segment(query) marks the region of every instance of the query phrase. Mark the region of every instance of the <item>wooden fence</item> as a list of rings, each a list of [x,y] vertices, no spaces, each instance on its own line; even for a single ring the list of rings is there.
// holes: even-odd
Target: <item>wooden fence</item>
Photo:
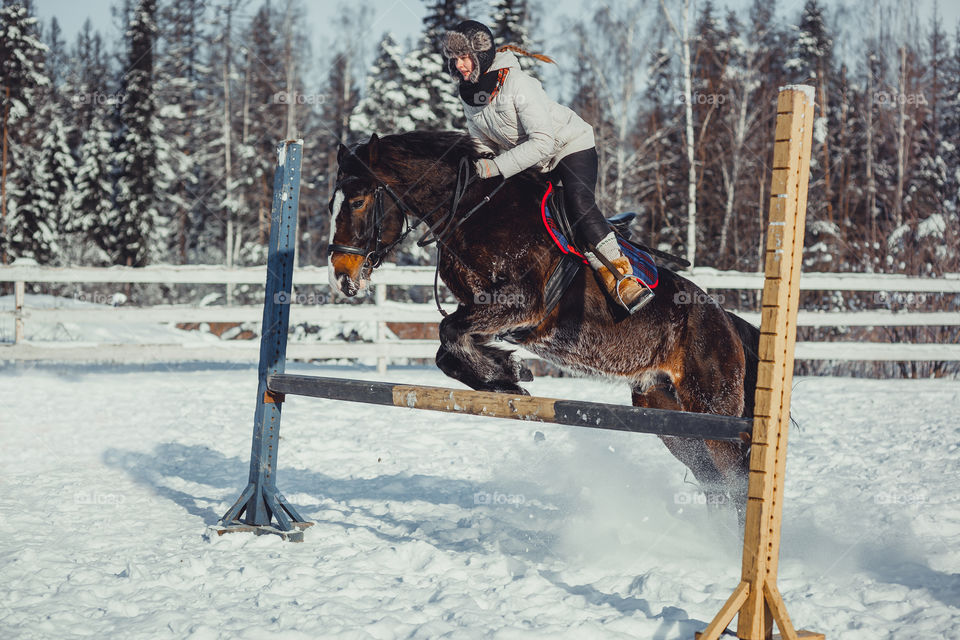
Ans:
[[[29,265],[0,266],[0,282],[14,283],[15,308],[0,312],[0,319],[13,318],[13,330],[0,347],[0,360],[100,361],[133,363],[163,361],[256,361],[258,348],[255,340],[228,340],[154,344],[24,340],[26,327],[32,322],[50,324],[123,322],[128,323],[260,323],[262,310],[261,304],[236,306],[161,305],[148,307],[93,305],[89,308],[32,308],[24,303],[27,283],[95,285],[110,284],[195,284],[222,285],[229,289],[242,285],[264,286],[264,267],[232,269],[216,266],[157,266],[141,268],[48,267]],[[375,274],[372,293],[362,305],[337,303],[327,296],[293,296],[292,321],[316,324],[376,322],[375,340],[364,342],[291,342],[288,354],[291,359],[376,359],[381,371],[393,360],[434,357],[438,340],[399,340],[387,329],[387,323],[437,323],[440,317],[433,303],[396,303],[388,300],[387,287],[433,286],[433,267],[399,267],[385,263]],[[931,294],[960,294],[960,274],[949,274],[941,278],[923,278],[884,274],[805,273],[801,282],[801,290],[875,292],[878,305],[890,300],[917,302]],[[797,342],[797,360],[930,361],[960,361],[960,344],[915,344],[843,341],[843,342]],[[799,327],[960,327],[960,311],[891,311],[882,309],[857,311],[799,311]],[[697,269],[683,274],[707,291],[761,290],[764,274]],[[299,287],[329,287],[326,267],[305,267],[297,269],[295,281]],[[760,312],[737,312],[748,321],[759,325]]]

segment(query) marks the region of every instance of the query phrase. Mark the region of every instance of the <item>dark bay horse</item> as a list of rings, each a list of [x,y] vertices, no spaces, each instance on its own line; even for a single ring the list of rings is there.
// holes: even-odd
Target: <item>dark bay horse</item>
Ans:
[[[623,380],[631,387],[634,406],[752,417],[759,330],[724,310],[692,282],[661,266],[655,299],[640,311],[630,316],[608,299],[591,269],[582,268],[557,306],[546,315],[544,284],[562,256],[541,223],[540,202],[546,186],[543,174],[527,171],[508,180],[482,208],[458,225],[448,217],[462,157],[474,159],[479,156],[468,135],[452,132],[413,132],[372,139],[351,149],[340,145],[338,181],[333,199],[328,271],[333,288],[353,297],[366,285],[371,273],[404,232],[406,221],[422,219],[441,237],[439,276],[460,303],[456,311],[442,319],[436,364],[447,375],[476,390],[526,394],[519,382],[532,380],[531,372],[506,350],[493,344],[499,334],[524,335],[515,342],[550,362],[575,372]],[[693,472],[712,505],[731,499],[742,519],[746,498],[748,443],[662,437],[669,450]],[[456,208],[460,214],[473,208],[501,182],[497,178],[470,184]]]

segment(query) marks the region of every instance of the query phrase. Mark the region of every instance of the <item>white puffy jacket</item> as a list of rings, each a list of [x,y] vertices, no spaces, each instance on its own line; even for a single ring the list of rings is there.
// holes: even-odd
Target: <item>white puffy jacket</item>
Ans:
[[[488,72],[508,67],[509,71],[500,90],[487,105],[473,106],[463,101],[468,131],[481,151],[496,154],[494,161],[504,178],[509,177],[535,165],[543,172],[552,171],[563,157],[595,146],[593,128],[569,108],[558,104],[547,96],[539,81],[524,73],[512,52],[498,52]]]

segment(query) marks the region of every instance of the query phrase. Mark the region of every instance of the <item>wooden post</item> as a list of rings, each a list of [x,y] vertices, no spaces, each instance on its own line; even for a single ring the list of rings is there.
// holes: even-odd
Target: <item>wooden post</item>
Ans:
[[[381,306],[386,300],[386,285],[382,284],[374,285],[375,299],[375,304],[378,308],[378,312],[382,311]],[[387,332],[387,326],[386,322],[382,320],[378,320],[376,330],[376,339],[378,344],[382,344],[386,340]],[[377,361],[377,370],[378,374],[385,374],[387,370],[388,361],[386,356],[378,356]]]
[[[802,84],[781,88],[778,99],[774,155],[765,260],[765,284],[763,289],[760,352],[750,463],[749,483],[741,581],[724,606],[704,632],[695,634],[699,640],[716,640],[738,612],[737,637],[746,640],[813,638],[823,640],[823,635],[794,629],[777,587],[777,574],[780,546],[782,510],[796,326],[813,124],[814,88]],[[773,636],[772,627],[775,621],[781,635]]]
[[[14,344],[24,341],[24,335],[23,310],[25,298],[25,281],[18,281],[14,283],[15,315],[15,321]]]

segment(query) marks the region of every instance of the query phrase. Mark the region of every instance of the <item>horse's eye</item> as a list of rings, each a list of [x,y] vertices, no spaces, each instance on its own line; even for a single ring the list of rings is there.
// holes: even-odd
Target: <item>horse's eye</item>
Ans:
[[[353,210],[358,210],[363,207],[364,203],[364,199],[358,199],[350,202],[350,205]]]

